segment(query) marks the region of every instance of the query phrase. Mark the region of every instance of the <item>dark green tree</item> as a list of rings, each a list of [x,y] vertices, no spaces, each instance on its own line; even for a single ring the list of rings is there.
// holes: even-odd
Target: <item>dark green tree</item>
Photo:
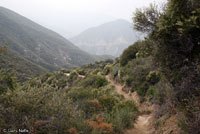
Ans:
[[[142,9],[143,8],[140,8],[136,9],[136,11],[133,18],[134,24],[134,28],[139,31],[142,32],[151,32],[155,30],[156,30],[157,26],[156,24],[161,14],[162,13],[158,10],[158,6],[154,4],[151,4],[150,7]]]
[[[185,121],[183,126],[187,126],[184,131],[188,133],[196,134],[200,133],[198,130],[200,122],[197,118],[200,114],[199,109],[200,105],[196,103],[200,94],[199,90],[200,88],[200,68],[199,70],[200,62],[200,0],[168,0],[165,10],[153,21],[149,21],[149,14],[145,13],[150,9],[148,8],[144,9],[143,11],[137,12],[134,18],[135,24],[135,28],[140,31],[149,32],[148,38],[155,42],[156,46],[156,50],[154,54],[154,62],[158,64],[161,68],[162,72],[168,80],[172,85],[175,93],[174,103],[183,106],[182,111],[185,111],[186,115]],[[187,106],[191,107],[188,109],[186,109]]]

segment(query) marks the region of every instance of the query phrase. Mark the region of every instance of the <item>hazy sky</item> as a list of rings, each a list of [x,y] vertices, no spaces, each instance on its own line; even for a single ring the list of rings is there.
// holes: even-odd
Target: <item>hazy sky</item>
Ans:
[[[0,6],[6,7],[24,16],[29,18],[34,21],[63,34],[66,34],[67,37],[72,36],[79,33],[87,28],[95,26],[116,19],[125,19],[131,21],[132,14],[136,8],[148,6],[152,2],[160,3],[166,0],[0,0]]]

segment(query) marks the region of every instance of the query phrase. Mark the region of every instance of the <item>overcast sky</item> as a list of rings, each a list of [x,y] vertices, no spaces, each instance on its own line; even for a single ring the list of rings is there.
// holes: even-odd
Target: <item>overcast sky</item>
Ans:
[[[160,3],[166,0],[0,0],[0,6],[8,8],[24,16],[29,18],[34,21],[42,25],[57,31],[57,32],[61,32],[65,33],[66,31],[66,36],[72,36],[79,33],[87,28],[95,26],[116,19],[125,19],[131,22],[132,13],[134,12],[136,8],[144,7],[148,5],[153,2]]]

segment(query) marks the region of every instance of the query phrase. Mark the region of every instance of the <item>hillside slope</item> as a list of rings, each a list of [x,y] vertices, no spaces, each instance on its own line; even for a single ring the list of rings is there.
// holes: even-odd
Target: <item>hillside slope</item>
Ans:
[[[89,53],[84,52],[67,40],[61,36],[54,32],[41,26],[22,16],[14,12],[0,6],[0,42],[8,42],[8,47],[11,52],[14,52],[19,55],[32,62],[50,70],[54,70],[62,67],[69,68],[73,67],[78,66],[92,62],[96,60],[96,57],[88,54]]]
[[[33,63],[22,57],[8,51],[7,53],[0,53],[0,70],[3,69],[5,69],[9,71],[14,70],[15,74],[16,72],[16,76],[18,80],[18,81],[23,82],[32,78],[36,76],[38,76],[45,73],[47,70],[44,68],[38,65]]]
[[[105,61],[92,64],[71,70],[66,70],[62,69],[61,71],[46,74],[28,81],[18,88],[12,88],[14,83],[4,84],[4,92],[0,93],[0,114],[1,118],[0,123],[1,128],[19,128],[23,127],[28,130],[35,133],[43,133],[54,134],[58,132],[61,134],[76,134],[80,133],[87,134],[109,134],[121,134],[126,128],[130,128],[137,117],[138,113],[138,109],[134,102],[126,99],[116,93],[113,86],[107,81],[103,74],[103,69],[108,63],[112,63],[112,61]],[[5,83],[8,79],[0,79],[0,81]]]
[[[131,44],[139,39],[141,35],[132,29],[132,24],[129,22],[125,20],[120,20],[122,19],[106,23],[102,25],[92,28],[89,29],[83,32],[79,35],[70,39],[71,41],[82,49],[92,54],[96,54],[98,55],[105,54],[109,54],[115,56],[119,56],[123,51],[126,48]]]

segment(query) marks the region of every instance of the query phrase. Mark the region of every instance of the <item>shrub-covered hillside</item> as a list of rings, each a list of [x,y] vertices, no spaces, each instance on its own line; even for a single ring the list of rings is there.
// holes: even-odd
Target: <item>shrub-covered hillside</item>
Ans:
[[[1,128],[8,128],[12,129],[23,128],[29,129],[33,134],[53,134],[57,133],[62,134],[76,134],[80,133],[87,134],[110,134],[121,133],[126,128],[132,127],[134,119],[138,116],[138,110],[134,102],[125,100],[123,97],[114,92],[114,87],[110,85],[104,76],[104,71],[105,65],[111,61],[105,62],[97,62],[96,64],[92,64],[72,70],[62,70],[58,72],[48,73],[42,76],[33,79],[27,82],[22,86],[14,84],[14,80],[8,82],[4,85],[4,89],[7,85],[7,92],[1,92],[0,107],[0,118],[1,116],[0,124]],[[17,86],[10,86],[15,85]]]
[[[4,128],[14,129],[23,128],[27,128],[34,134],[118,134],[122,133],[128,128],[134,128],[133,123],[138,121],[141,113],[146,115],[152,111],[150,114],[154,116],[153,120],[148,118],[145,122],[150,122],[150,126],[154,127],[155,132],[147,131],[153,134],[200,134],[200,49],[200,0],[168,0],[164,7],[160,8],[154,4],[147,8],[141,9],[137,9],[133,18],[135,29],[142,32],[146,33],[147,37],[143,40],[135,43],[126,49],[121,56],[114,61],[108,60],[86,65],[70,70],[62,69],[58,72],[50,73],[36,77],[22,84],[16,81],[15,73],[7,69],[0,69],[0,130]],[[139,95],[139,105],[130,100],[128,100],[123,96],[116,93],[115,87],[108,82],[105,76],[112,76],[116,83],[121,86],[125,94],[130,98],[134,94]],[[149,111],[140,111],[147,106],[155,109]]]
[[[151,3],[150,7],[142,9],[137,9],[133,18],[135,30],[148,33],[148,36],[142,41],[137,42],[128,48],[127,48],[114,65],[112,73],[114,78],[118,81],[125,84],[127,88],[123,89],[133,92],[136,91],[142,97],[141,101],[150,100],[157,106],[155,117],[157,118],[157,122],[154,127],[161,128],[168,118],[173,115],[178,115],[177,123],[182,130],[182,133],[193,134],[199,134],[200,122],[199,116],[200,114],[200,105],[199,101],[200,93],[200,30],[200,2],[197,0],[168,0],[165,6],[160,9],[157,5]]]

